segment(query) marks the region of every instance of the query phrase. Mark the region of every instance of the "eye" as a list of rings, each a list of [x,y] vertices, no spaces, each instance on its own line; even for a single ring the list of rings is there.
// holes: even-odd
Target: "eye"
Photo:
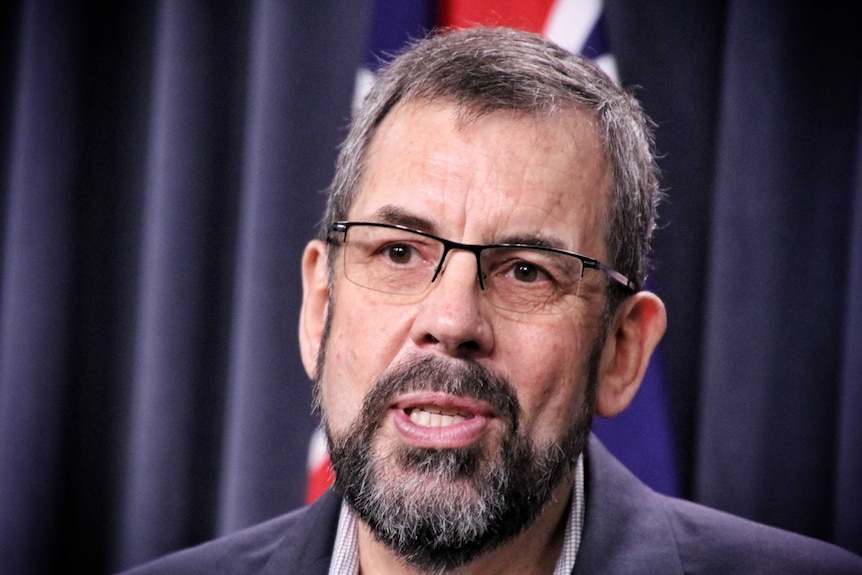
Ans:
[[[516,280],[523,282],[533,282],[537,279],[538,273],[537,269],[533,266],[524,262],[519,262],[513,266],[512,273]]]
[[[405,264],[409,263],[413,254],[413,248],[405,244],[392,244],[385,247],[384,252],[388,259],[394,263],[401,264]]]
[[[549,278],[548,274],[540,267],[525,261],[519,261],[514,263],[510,271],[514,279],[520,282],[527,283],[535,283],[533,282],[548,280]]]

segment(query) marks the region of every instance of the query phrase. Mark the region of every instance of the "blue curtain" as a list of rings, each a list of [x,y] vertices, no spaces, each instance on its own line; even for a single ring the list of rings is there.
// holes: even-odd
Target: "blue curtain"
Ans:
[[[308,440],[317,422],[310,412],[310,387],[297,355],[300,249],[315,232],[340,139],[349,118],[356,71],[364,59],[373,0],[137,2],[98,7],[92,2],[7,1],[0,9],[0,455],[0,570],[17,574],[71,572],[105,573],[251,524],[298,506],[304,499]],[[687,497],[862,551],[862,298],[862,29],[846,9],[737,1],[697,3],[615,0],[605,2],[605,22],[623,83],[633,88],[655,121],[667,196],[656,241],[654,287],[668,303],[670,326],[662,351],[681,493]]]
[[[114,5],[34,1],[7,8],[3,88],[4,194],[0,331],[0,571],[12,573],[106,572],[255,522],[302,504],[307,440],[316,422],[310,412],[310,388],[297,354],[296,319],[300,301],[299,258],[305,242],[315,234],[336,152],[349,117],[354,72],[362,57],[367,6],[360,2],[217,2],[204,0]]]
[[[682,484],[687,497],[754,519],[835,542],[862,554],[862,417],[862,349],[860,308],[862,253],[860,241],[862,80],[862,22],[845,10],[814,4],[788,6],[781,2],[670,3],[607,1],[606,18],[624,82],[635,88],[658,127],[657,140],[667,193],[655,246],[655,287],[668,305],[669,327],[663,347]]]

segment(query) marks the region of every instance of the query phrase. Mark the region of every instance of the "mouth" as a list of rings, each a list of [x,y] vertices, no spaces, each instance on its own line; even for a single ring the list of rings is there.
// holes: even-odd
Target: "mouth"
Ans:
[[[485,403],[471,398],[453,396],[446,394],[431,392],[410,395],[403,397],[391,407],[390,412],[397,433],[404,442],[417,447],[443,449],[465,447],[473,444],[480,440],[496,416],[492,408]]]
[[[465,421],[474,417],[474,414],[456,408],[452,408],[430,405],[421,405],[423,406],[410,407],[404,410],[411,422],[419,426],[432,428],[447,427],[465,422]]]

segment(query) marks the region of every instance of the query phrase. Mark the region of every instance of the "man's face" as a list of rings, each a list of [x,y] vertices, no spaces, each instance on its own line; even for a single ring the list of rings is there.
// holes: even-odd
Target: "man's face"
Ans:
[[[381,499],[385,515],[415,513],[417,521],[435,513],[449,514],[436,524],[463,523],[462,538],[482,529],[480,514],[494,501],[502,504],[550,476],[544,499],[571,486],[569,467],[586,440],[593,406],[586,402],[587,384],[601,348],[600,325],[605,279],[587,270],[577,296],[564,312],[546,315],[502,311],[490,305],[477,280],[476,259],[470,252],[450,251],[441,275],[422,297],[407,300],[361,287],[346,280],[337,254],[326,334],[320,341],[317,389],[340,485],[349,501]],[[610,177],[590,118],[571,111],[541,117],[499,112],[461,122],[453,105],[409,103],[398,105],[382,123],[369,151],[365,179],[347,220],[404,224],[458,242],[476,244],[539,241],[606,261],[604,224]],[[524,522],[531,520],[544,502],[525,498],[514,520]],[[514,536],[497,525],[490,528],[498,538]],[[401,521],[399,537],[409,538],[410,525]],[[363,517],[374,529],[380,521],[386,519]],[[476,547],[476,553],[497,543],[493,540]],[[374,494],[349,492],[371,488]]]

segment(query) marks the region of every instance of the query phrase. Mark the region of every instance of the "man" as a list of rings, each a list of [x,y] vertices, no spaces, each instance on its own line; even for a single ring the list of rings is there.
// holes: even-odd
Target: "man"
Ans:
[[[666,324],[661,299],[643,289],[659,191],[648,124],[637,103],[587,61],[563,51],[535,35],[503,29],[474,29],[437,35],[417,44],[384,70],[353,123],[339,159],[320,238],[308,244],[302,263],[304,296],[299,328],[303,361],[315,384],[315,397],[327,434],[337,486],[312,506],[142,567],[137,573],[458,574],[675,573],[862,573],[862,559],[838,548],[653,493],[628,473],[589,433],[593,415],[614,416],[629,406]]]

